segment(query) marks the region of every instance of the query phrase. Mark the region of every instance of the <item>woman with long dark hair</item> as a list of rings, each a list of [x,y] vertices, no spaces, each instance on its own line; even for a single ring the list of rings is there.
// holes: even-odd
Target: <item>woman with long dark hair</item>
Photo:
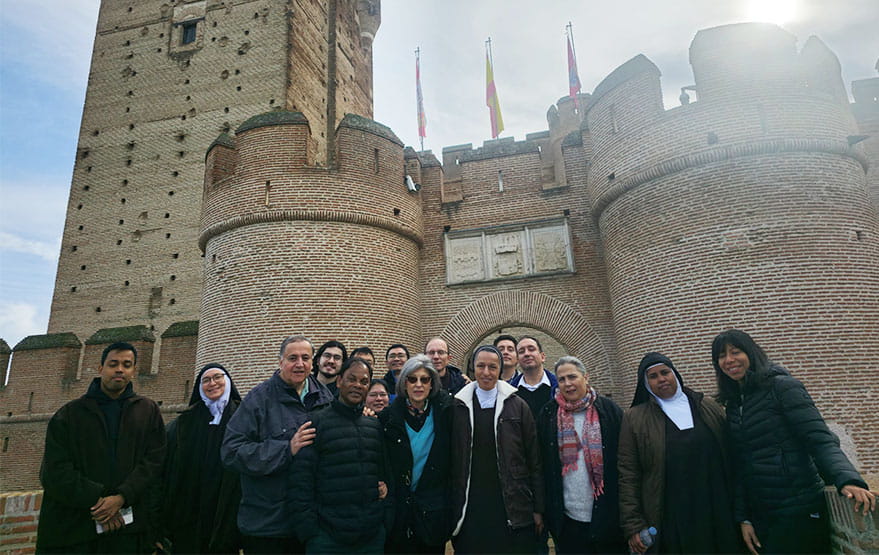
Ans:
[[[240,483],[238,474],[223,467],[219,453],[227,423],[241,402],[241,398],[227,370],[220,364],[212,363],[204,366],[198,373],[188,406],[167,428],[168,436],[163,511],[164,532],[171,541],[171,551],[179,553],[238,553],[240,541],[236,520],[240,495]]]
[[[429,358],[420,353],[406,361],[396,382],[396,397],[389,407],[379,413],[390,463],[395,495],[395,521],[386,541],[385,550],[389,553],[444,553],[446,543],[451,535],[449,489],[450,481],[451,397],[441,389],[440,379]]]
[[[732,553],[742,551],[732,512],[732,492],[730,471],[725,454],[726,439],[723,410],[714,400],[684,386],[682,378],[670,359],[659,353],[646,353],[639,364],[636,390],[632,404],[623,417],[619,448],[619,477],[621,525],[631,552],[644,553],[648,548],[641,540],[640,531],[650,527],[658,528],[657,546],[650,552],[671,553]]]
[[[803,384],[778,365],[771,362],[765,352],[746,332],[730,329],[718,335],[712,343],[712,357],[721,401],[725,403],[727,419],[730,427],[737,493],[735,515],[745,544],[752,553],[830,552],[830,537],[828,515],[823,491],[825,480],[833,484],[841,494],[854,500],[854,510],[875,510],[875,497],[840,448],[839,440],[828,428]]]

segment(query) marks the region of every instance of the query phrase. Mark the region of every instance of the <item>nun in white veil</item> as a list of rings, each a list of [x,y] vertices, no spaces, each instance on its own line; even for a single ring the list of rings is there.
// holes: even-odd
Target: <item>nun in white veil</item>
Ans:
[[[733,515],[731,483],[725,450],[726,445],[723,409],[712,399],[683,386],[683,380],[670,359],[659,353],[647,353],[639,365],[637,386],[631,408],[624,415],[621,430],[618,461],[621,526],[632,552],[643,553],[648,551],[638,533],[648,527],[657,527],[658,535],[649,552],[676,553],[735,553],[743,550]]]

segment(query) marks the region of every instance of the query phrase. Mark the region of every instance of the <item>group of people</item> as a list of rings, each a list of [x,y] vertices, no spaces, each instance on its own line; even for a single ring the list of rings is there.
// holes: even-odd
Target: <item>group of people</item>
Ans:
[[[444,553],[448,540],[459,553],[545,553],[550,533],[557,553],[649,553],[657,552],[750,553],[829,552],[830,535],[823,489],[826,481],[852,500],[854,511],[875,511],[875,497],[841,450],[802,384],[770,359],[747,333],[731,329],[715,337],[711,352],[718,385],[717,400],[687,387],[671,359],[659,353],[646,353],[639,366],[634,400],[626,412],[590,384],[588,368],[574,356],[562,356],[551,371],[544,368],[546,357],[538,338],[503,336],[475,349],[464,372],[451,365],[447,341],[434,337],[413,357],[402,343],[385,350],[386,376],[374,377],[375,356],[366,346],[349,353],[341,342],[331,340],[316,349],[304,335],[290,336],[280,344],[278,370],[241,399],[229,371],[219,364],[206,364],[198,373],[188,407],[165,430],[157,404],[133,392],[138,352],[126,342],[108,346],[87,394],[61,408],[49,422],[41,478],[44,488],[37,542],[38,552],[313,553]]]

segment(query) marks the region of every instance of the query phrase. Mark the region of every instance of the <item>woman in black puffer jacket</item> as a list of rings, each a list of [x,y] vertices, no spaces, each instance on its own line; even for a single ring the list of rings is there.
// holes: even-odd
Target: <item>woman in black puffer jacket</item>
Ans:
[[[730,428],[736,486],[736,514],[745,544],[752,553],[775,553],[830,552],[828,515],[823,493],[824,481],[834,484],[841,494],[855,500],[855,510],[875,509],[875,497],[839,447],[839,440],[828,428],[803,385],[783,368],[770,362],[766,354],[747,333],[729,329],[717,336],[712,344],[712,359],[718,383],[720,399],[725,403],[727,418]]]

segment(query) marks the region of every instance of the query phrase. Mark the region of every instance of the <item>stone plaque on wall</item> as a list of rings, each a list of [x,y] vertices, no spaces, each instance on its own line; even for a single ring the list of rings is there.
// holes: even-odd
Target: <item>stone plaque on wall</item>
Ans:
[[[570,245],[570,235],[566,220],[554,220],[482,229],[451,232],[445,234],[447,277],[448,284],[522,278],[535,275],[572,272],[573,266]]]
[[[564,229],[557,227],[547,228],[533,230],[531,234],[534,253],[535,273],[540,273],[564,270],[568,269],[568,261],[567,238],[563,233]]]
[[[485,271],[481,237],[467,237],[450,242],[447,252],[447,258],[448,280],[455,282],[461,282],[479,280],[483,278]]]

